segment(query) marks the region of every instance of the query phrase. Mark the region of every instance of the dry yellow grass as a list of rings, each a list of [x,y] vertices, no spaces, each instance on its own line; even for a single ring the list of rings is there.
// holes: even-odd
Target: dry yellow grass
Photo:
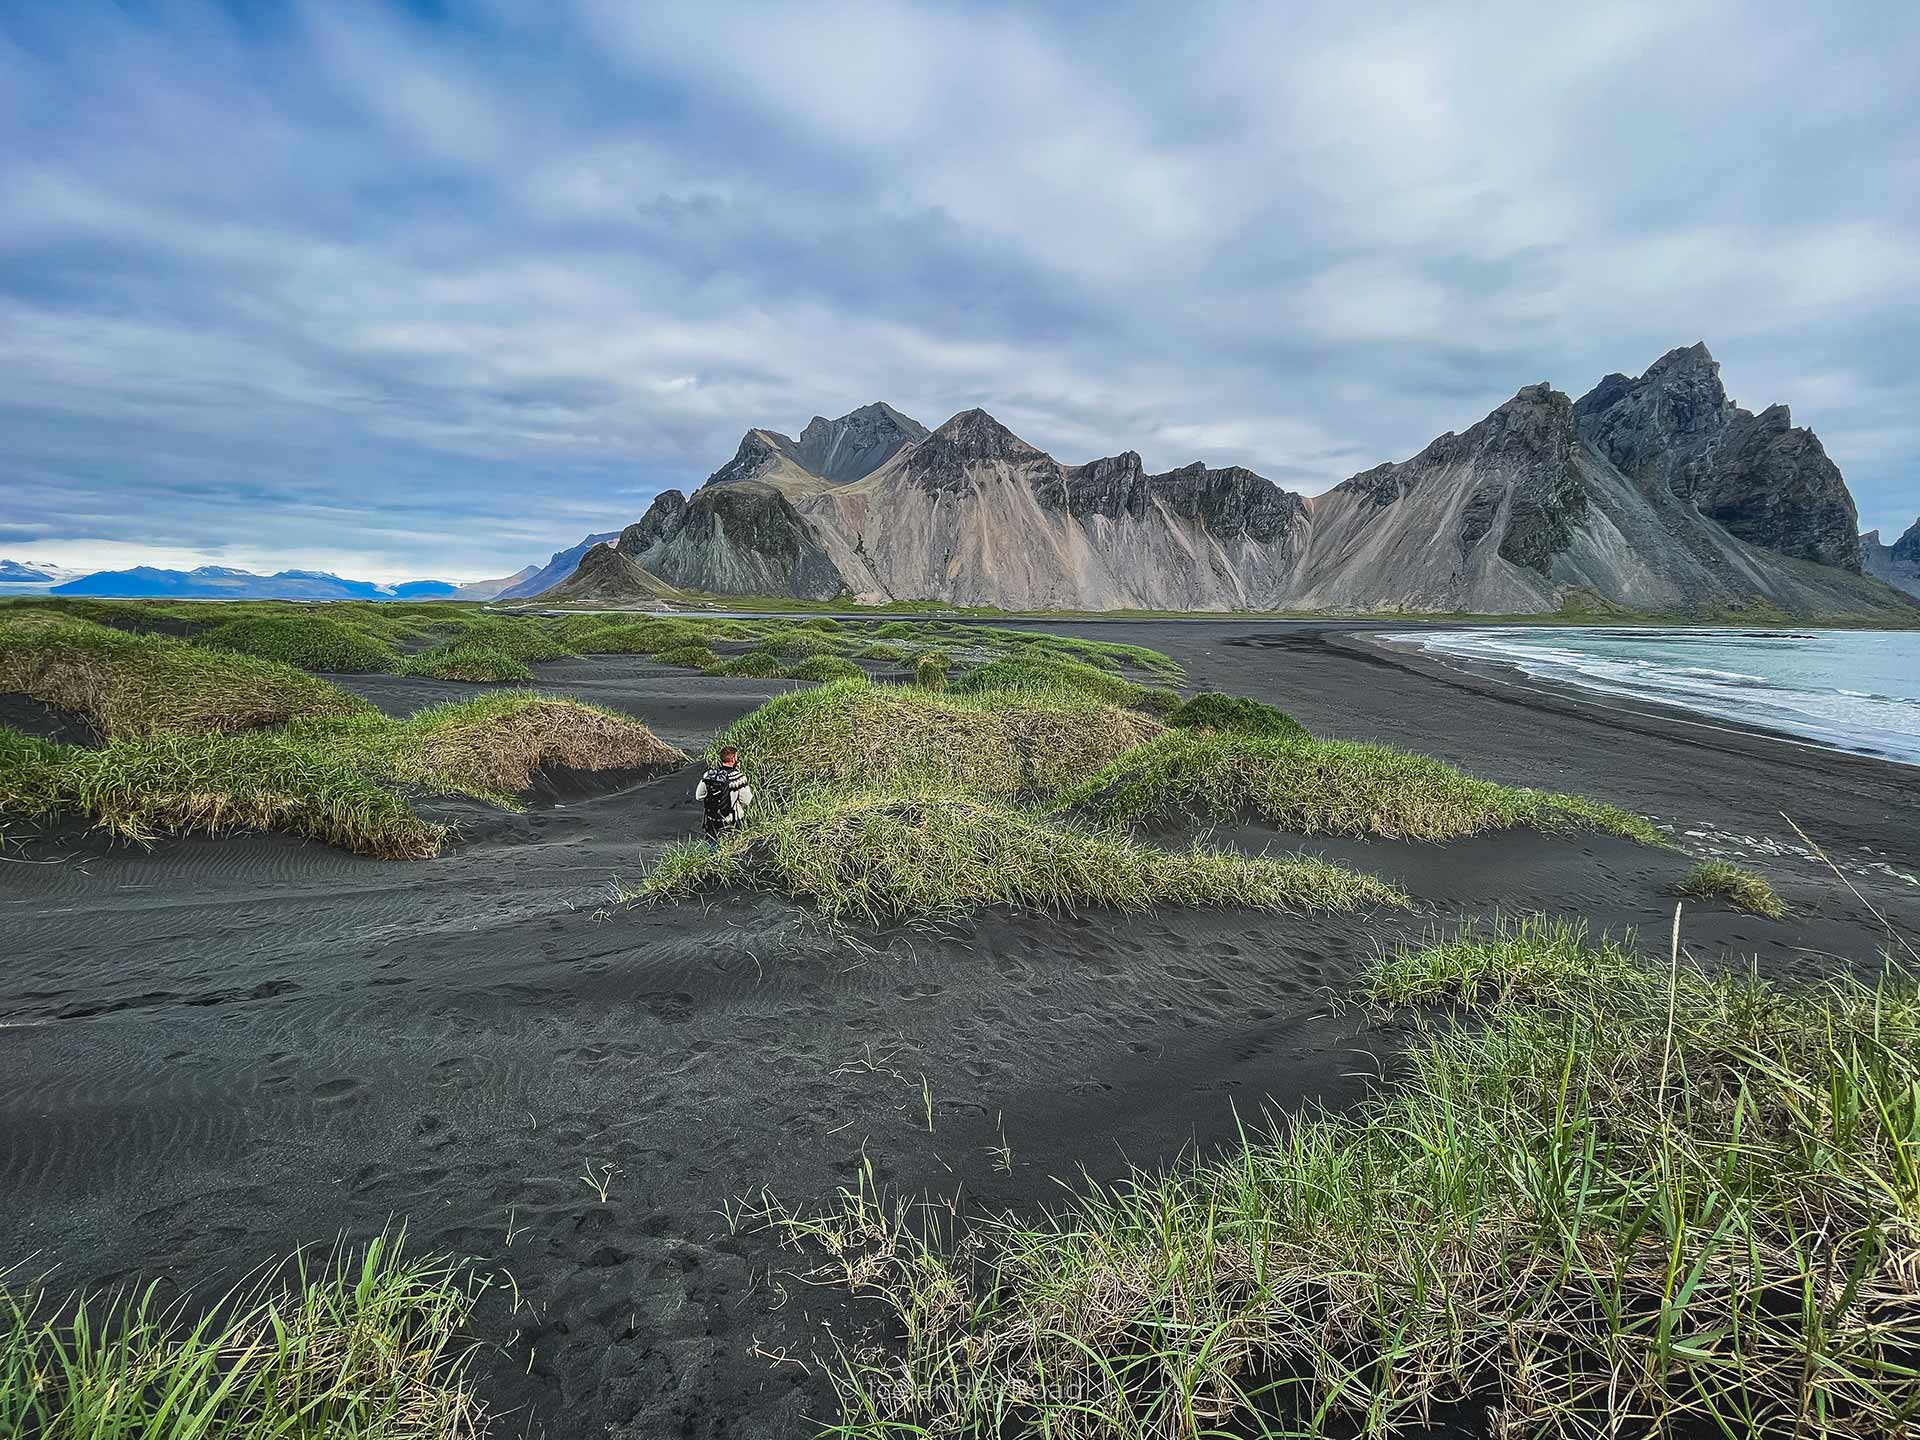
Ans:
[[[464,784],[508,795],[529,788],[537,770],[550,765],[580,770],[618,770],[668,767],[687,763],[686,753],[658,739],[646,726],[621,716],[575,704],[540,700],[513,707],[490,707],[438,724],[427,733],[421,747],[421,763],[430,774],[459,777]]]

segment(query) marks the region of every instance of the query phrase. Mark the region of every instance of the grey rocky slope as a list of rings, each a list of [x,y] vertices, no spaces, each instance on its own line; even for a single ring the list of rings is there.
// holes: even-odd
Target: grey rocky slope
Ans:
[[[1907,593],[1920,596],[1920,519],[1891,545],[1882,544],[1878,530],[1860,536],[1860,557],[1863,571]]]
[[[1611,375],[1577,403],[1547,384],[1530,385],[1465,433],[1443,435],[1411,459],[1366,470],[1321,496],[1303,499],[1250,470],[1192,465],[1152,475],[1134,452],[1069,466],[1033,447],[979,409],[960,413],[931,433],[883,405],[809,425],[798,442],[771,430],[748,431],[734,457],[688,499],[670,490],[620,540],[621,555],[681,590],[875,602],[915,598],[1017,609],[1230,609],[1530,613],[1597,604],[1652,611],[1705,611],[1763,603],[1797,614],[1872,613],[1906,605],[1876,579],[1862,578],[1853,499],[1816,438],[1778,405],[1756,416],[1731,404],[1704,345],[1670,352],[1638,379]]]

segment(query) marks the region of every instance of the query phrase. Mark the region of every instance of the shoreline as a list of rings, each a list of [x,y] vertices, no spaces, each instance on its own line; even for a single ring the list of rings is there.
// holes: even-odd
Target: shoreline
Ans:
[[[1352,642],[1382,652],[1474,677],[1487,684],[1525,689],[1624,717],[1641,718],[1723,734],[1761,739],[1823,754],[1920,770],[1920,762],[1865,749],[1858,749],[1757,722],[1735,719],[1681,703],[1650,699],[1597,684],[1587,685],[1535,674],[1518,663],[1430,649],[1416,642],[1399,643],[1394,636],[1354,635]],[[1476,629],[1493,627],[1462,626],[1450,628]]]

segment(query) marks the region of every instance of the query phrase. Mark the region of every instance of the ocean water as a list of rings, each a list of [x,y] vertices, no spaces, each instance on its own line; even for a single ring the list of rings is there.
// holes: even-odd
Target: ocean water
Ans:
[[[1600,692],[1683,707],[1708,715],[1790,733],[1825,745],[1920,765],[1920,632],[1510,627],[1394,635],[1437,654],[1501,662],[1536,676]]]

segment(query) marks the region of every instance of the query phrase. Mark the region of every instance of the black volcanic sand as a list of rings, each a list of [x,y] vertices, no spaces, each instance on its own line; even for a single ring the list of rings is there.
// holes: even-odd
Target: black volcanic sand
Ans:
[[[621,912],[609,889],[697,825],[690,767],[646,782],[552,776],[524,815],[441,801],[462,839],[433,863],[382,863],[279,837],[169,842],[147,853],[62,833],[0,860],[0,1259],[86,1286],[152,1276],[208,1287],[296,1244],[409,1219],[414,1244],[469,1254],[518,1282],[518,1311],[503,1288],[483,1305],[477,1375],[508,1436],[804,1436],[832,1404],[819,1372],[796,1363],[826,1349],[823,1319],[859,1325],[867,1313],[790,1275],[796,1260],[755,1233],[731,1234],[722,1207],[761,1186],[804,1208],[852,1181],[863,1156],[895,1191],[990,1208],[1055,1202],[1055,1176],[1109,1176],[1232,1140],[1239,1117],[1316,1100],[1347,1104],[1392,1069],[1399,1033],[1332,1004],[1379,942],[1469,915],[1547,909],[1664,938],[1683,857],[1604,838],[1499,834],[1443,846],[1298,839],[1251,824],[1216,833],[1249,849],[1308,847],[1400,879],[1422,904],[1418,914],[1282,918],[1235,912],[1051,918],[993,913],[939,935],[914,929],[838,943],[796,908],[766,896]],[[1618,713],[1372,650],[1362,635],[1329,627],[1193,622],[1049,627],[1158,646],[1188,664],[1191,681],[1280,703],[1318,732],[1406,744],[1504,780],[1582,791],[1644,810],[1706,850],[1752,855],[1797,911],[1788,924],[1690,906],[1685,940],[1701,958],[1803,976],[1874,956],[1883,938],[1865,907],[1815,862],[1785,850],[1784,808],[1830,848],[1866,898],[1911,928],[1920,917],[1912,827],[1920,771]],[[622,656],[539,667],[541,685],[635,715],[690,752],[785,683],[704,677]],[[360,675],[342,681],[395,714],[480,689],[436,681]],[[603,1205],[582,1177],[605,1162],[620,1167]]]

